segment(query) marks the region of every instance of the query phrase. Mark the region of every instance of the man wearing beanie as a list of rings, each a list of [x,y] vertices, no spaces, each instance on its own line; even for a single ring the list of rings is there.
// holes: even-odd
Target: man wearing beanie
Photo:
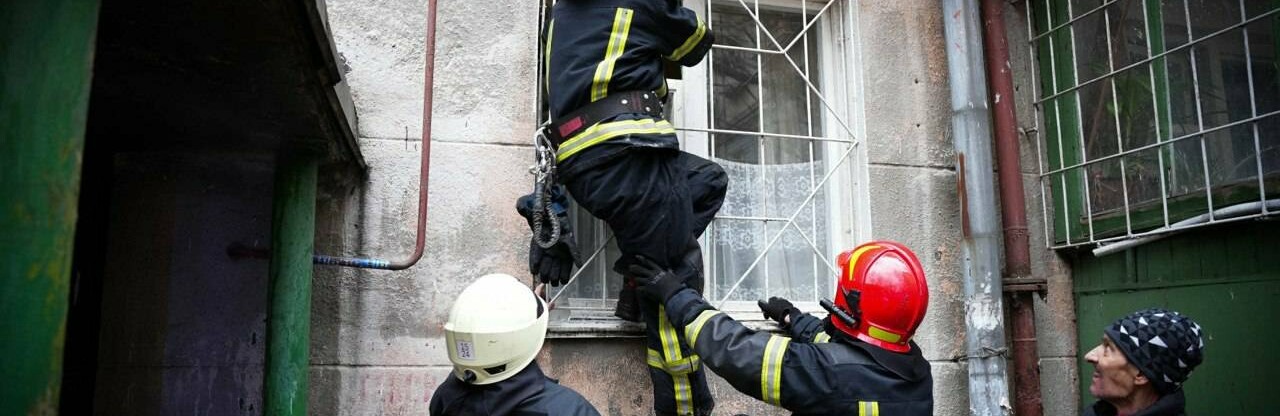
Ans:
[[[1177,312],[1156,308],[1136,312],[1118,320],[1105,329],[1101,344],[1086,354],[1085,359],[1095,367],[1089,392],[1100,400],[1085,410],[1085,416],[1181,416],[1185,414],[1185,398],[1181,386],[1187,379],[1194,368],[1202,362],[1204,345],[1201,326]]]

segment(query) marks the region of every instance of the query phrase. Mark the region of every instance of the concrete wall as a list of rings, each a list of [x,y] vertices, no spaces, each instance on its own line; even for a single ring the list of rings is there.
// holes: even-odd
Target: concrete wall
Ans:
[[[427,255],[414,269],[395,273],[326,268],[317,270],[313,310],[311,410],[318,414],[422,414],[436,385],[448,375],[449,365],[443,345],[442,326],[452,299],[473,278],[490,271],[524,275],[527,228],[511,207],[516,197],[528,190],[529,136],[535,122],[532,93],[535,89],[537,2],[440,1]],[[901,240],[917,250],[925,264],[932,291],[930,311],[917,337],[934,369],[937,415],[966,414],[966,369],[964,365],[960,237],[941,8],[937,1],[855,2],[863,76],[867,153],[861,162],[869,179],[870,237]],[[349,209],[321,209],[319,234],[331,233],[326,251],[396,258],[411,250],[416,199],[421,104],[425,2],[418,0],[331,0],[328,9],[337,49],[344,59],[361,123],[358,135],[371,172],[360,193],[335,197]],[[582,393],[604,413],[614,415],[650,414],[651,405],[642,344],[638,339],[548,341],[540,359],[545,371]],[[1074,324],[1067,270],[1044,246],[1032,144],[1024,143],[1036,273],[1050,279],[1051,296],[1038,305],[1046,414],[1074,414]],[[713,384],[720,414],[785,414],[738,393],[717,377]],[[1010,14],[1013,37],[1025,36],[1022,14]],[[1029,68],[1027,56],[1017,55],[1014,64]]]

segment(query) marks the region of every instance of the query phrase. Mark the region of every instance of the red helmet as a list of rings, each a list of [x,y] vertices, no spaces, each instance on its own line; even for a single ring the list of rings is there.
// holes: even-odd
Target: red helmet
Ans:
[[[841,254],[837,260],[841,267],[834,304],[857,320],[857,328],[852,327],[841,319],[831,319],[838,330],[866,342],[888,350],[902,353],[910,351],[909,341],[922,321],[928,306],[928,290],[924,272],[919,261],[912,251],[899,243],[888,241],[873,241]]]

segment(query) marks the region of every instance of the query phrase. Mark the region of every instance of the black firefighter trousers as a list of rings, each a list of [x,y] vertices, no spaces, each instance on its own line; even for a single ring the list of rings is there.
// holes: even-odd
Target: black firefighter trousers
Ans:
[[[593,215],[605,221],[613,231],[622,255],[612,268],[625,276],[628,265],[635,263],[635,255],[642,255],[671,270],[699,293],[703,290],[702,255],[697,240],[712,220],[722,204],[727,188],[727,176],[720,166],[708,160],[674,149],[632,148],[608,163],[587,170],[567,179],[565,185],[577,203]],[[715,404],[697,358],[684,340],[683,334],[671,325],[660,304],[641,297],[640,304],[645,323],[648,352],[647,362],[653,386],[655,413],[659,415],[710,415]]]

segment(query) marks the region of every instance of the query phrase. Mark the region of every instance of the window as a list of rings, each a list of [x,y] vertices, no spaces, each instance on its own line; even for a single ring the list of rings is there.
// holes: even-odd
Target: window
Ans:
[[[1033,0],[1029,3],[1028,24],[1038,80],[1035,97],[1041,180],[1046,218],[1053,218],[1052,230],[1046,230],[1051,248],[1100,243],[1206,224],[1275,214],[1280,188],[1280,77],[1277,41],[1280,36],[1280,4],[1269,0]]]
[[[706,283],[705,296],[728,313],[743,312],[743,317],[759,319],[755,300],[782,295],[808,310],[819,310],[817,300],[832,296],[836,254],[853,245],[852,179],[855,142],[851,121],[849,56],[842,43],[850,12],[841,2],[763,1],[696,1],[684,3],[708,20],[716,35],[716,45],[701,65],[683,70],[681,80],[672,81],[672,117],[685,151],[716,161],[730,176],[729,192],[717,217],[702,238]],[[619,254],[606,225],[580,210],[575,215],[579,244],[586,255],[598,253],[573,282],[558,293],[553,329],[561,334],[585,331],[593,335],[628,326],[612,318],[613,306],[623,278],[609,269]]]

